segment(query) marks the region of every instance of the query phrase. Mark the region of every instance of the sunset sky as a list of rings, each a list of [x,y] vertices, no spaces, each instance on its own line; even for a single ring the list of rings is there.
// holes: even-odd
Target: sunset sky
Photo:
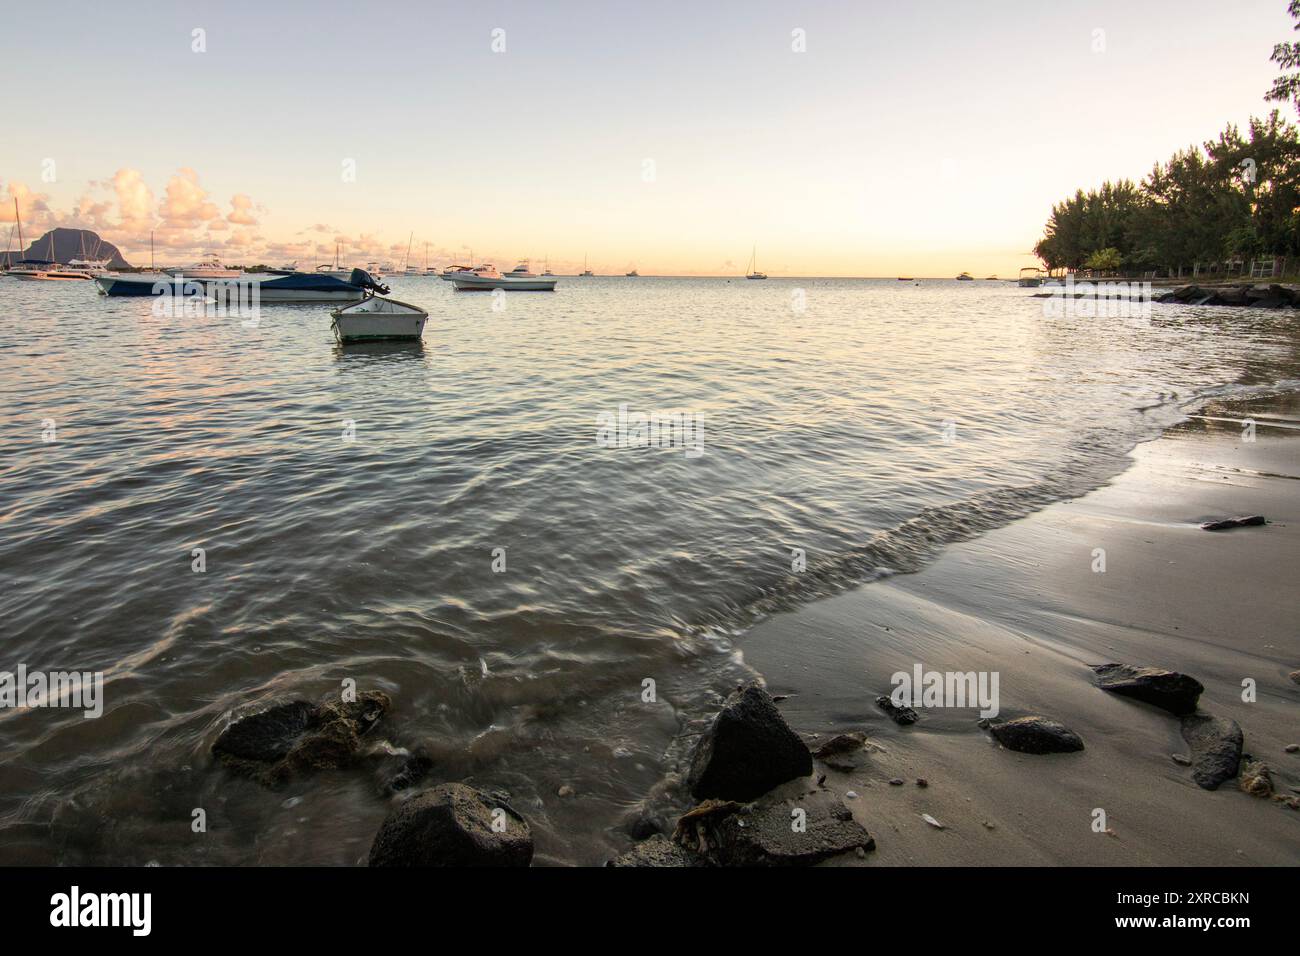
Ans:
[[[145,265],[153,229],[161,262],[185,262],[211,251],[230,262],[324,262],[346,240],[348,261],[400,262],[414,232],[413,264],[468,255],[507,266],[526,256],[562,272],[580,269],[585,252],[596,272],[735,274],[757,243],[760,268],[774,275],[1010,275],[1027,263],[1053,200],[1107,178],[1142,177],[1156,160],[1270,108],[1262,99],[1277,70],[1268,58],[1273,44],[1293,37],[1285,0],[1124,0],[1120,2],[715,3],[633,2],[335,3],[128,3],[14,6],[6,13],[0,45],[7,90],[0,150],[0,221],[7,236],[17,194],[28,240],[55,224],[96,229]],[[504,30],[504,52],[493,52],[494,29]]]

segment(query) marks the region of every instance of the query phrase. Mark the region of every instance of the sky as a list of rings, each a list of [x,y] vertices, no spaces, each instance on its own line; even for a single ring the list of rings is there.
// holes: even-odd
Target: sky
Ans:
[[[757,267],[775,276],[1013,275],[1031,256],[1053,202],[1107,179],[1143,177],[1156,161],[1274,107],[1262,98],[1276,73],[1271,46],[1294,37],[1285,0],[890,2],[411,2],[124,2],[100,3],[16,4],[5,13],[0,49],[7,84],[0,141],[0,225],[8,235],[17,196],[27,239],[55,225],[93,229],[120,246],[134,264],[148,264],[151,230],[159,264],[183,264],[211,252],[231,263],[314,266],[332,260],[339,245],[345,265],[375,262],[423,266],[473,258],[508,268],[524,257],[562,273],[588,266],[599,273],[737,274],[757,247]]]

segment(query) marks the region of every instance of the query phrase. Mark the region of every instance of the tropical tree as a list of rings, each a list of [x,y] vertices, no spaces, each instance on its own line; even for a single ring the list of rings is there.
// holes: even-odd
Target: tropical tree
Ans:
[[[1112,272],[1118,269],[1122,263],[1122,257],[1118,249],[1110,247],[1092,252],[1084,263],[1087,268],[1096,272]]]
[[[1284,102],[1289,101],[1294,103],[1300,113],[1300,72],[1290,72],[1275,78],[1273,86],[1265,96],[1267,100]],[[1300,42],[1283,42],[1275,45],[1270,59],[1277,64],[1281,70],[1295,69],[1300,67]],[[1292,17],[1298,21],[1292,30],[1300,30],[1300,0],[1292,0],[1288,5],[1288,11]]]

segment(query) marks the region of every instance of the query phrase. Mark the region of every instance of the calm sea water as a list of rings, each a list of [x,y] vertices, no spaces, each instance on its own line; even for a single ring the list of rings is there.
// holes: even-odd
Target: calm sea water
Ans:
[[[154,318],[147,301],[99,298],[89,284],[0,282],[0,502],[0,669],[104,671],[106,705],[99,720],[66,710],[0,710],[0,863],[357,863],[389,807],[379,782],[404,751],[421,748],[435,758],[429,781],[464,780],[507,792],[537,832],[539,862],[602,862],[621,838],[619,828],[678,767],[690,729],[746,671],[743,632],[758,616],[921,564],[945,544],[1095,486],[1124,466],[1124,452],[1175,419],[1199,396],[1300,378],[1296,320],[1288,313],[1154,305],[1151,318],[1045,317],[1042,303],[1010,283],[882,280],[562,279],[556,294],[511,294],[499,312],[488,295],[456,293],[438,279],[394,279],[393,295],[431,311],[422,346],[335,346],[326,306],[266,306],[255,330],[228,318]],[[367,743],[399,756],[268,791],[214,767],[208,748],[236,711],[290,697],[335,694],[344,679],[391,694],[395,708]],[[625,404],[631,412],[687,411],[703,420],[702,455],[665,447],[601,447],[596,418]],[[207,833],[192,832],[193,809],[206,810]],[[205,549],[206,571],[193,571],[193,548]],[[643,702],[644,680],[655,681],[656,703]]]

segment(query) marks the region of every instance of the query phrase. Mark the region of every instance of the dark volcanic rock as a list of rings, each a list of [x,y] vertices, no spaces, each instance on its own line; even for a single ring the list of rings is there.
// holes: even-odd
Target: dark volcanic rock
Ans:
[[[1204,522],[1200,526],[1201,530],[1214,531],[1225,530],[1239,527],[1260,526],[1267,524],[1265,516],[1253,515],[1249,516],[1227,518]]]
[[[855,821],[838,796],[826,791],[811,791],[792,798],[767,797],[727,815],[712,815],[705,818],[697,834],[710,861],[721,866],[787,866],[810,865],[850,851],[875,849],[875,843],[868,831]]]
[[[235,773],[252,778],[269,787],[280,787],[296,774],[323,769],[336,769],[352,764],[360,749],[360,739],[392,705],[386,694],[371,691],[360,694],[356,701],[348,702],[332,699],[320,704],[303,701],[291,701],[236,720],[213,742],[212,753],[225,767]]]
[[[840,755],[855,753],[862,750],[865,742],[865,737],[862,733],[852,732],[837,735],[821,743],[814,752],[814,756],[820,759]]]
[[[1203,788],[1213,790],[1226,780],[1237,777],[1243,743],[1243,735],[1239,725],[1234,720],[1202,714],[1183,717],[1180,731],[1190,747],[1194,781]]]
[[[384,792],[389,795],[411,788],[419,783],[429,772],[433,767],[433,760],[425,754],[416,754],[407,758],[396,772],[384,783]]]
[[[607,862],[605,866],[618,868],[633,867],[693,867],[708,866],[708,861],[692,850],[672,841],[662,834],[657,834],[640,843],[618,857]]]
[[[998,742],[1008,749],[1023,753],[1040,754],[1074,752],[1084,750],[1084,743],[1079,736],[1059,722],[1039,716],[1028,716],[989,726],[990,731]]]
[[[806,745],[790,728],[765,690],[754,683],[730,695],[708,731],[702,737],[693,756],[687,779],[688,789],[697,799],[718,798],[749,801],[786,781],[812,774],[812,759]]]
[[[1091,667],[1098,677],[1098,685],[1101,689],[1148,703],[1180,716],[1194,713],[1200,695],[1204,689],[1202,684],[1188,675],[1150,667],[1139,667],[1118,663],[1108,663]]]
[[[533,854],[533,841],[528,823],[510,807],[482,792],[461,783],[444,783],[407,800],[393,811],[380,827],[369,853],[369,866],[416,866],[439,867],[474,866],[493,867],[530,865]],[[494,821],[499,821],[500,832],[493,828]]]
[[[908,706],[895,704],[889,695],[877,697],[876,704],[897,723],[904,726],[913,724],[919,719],[915,710]]]

